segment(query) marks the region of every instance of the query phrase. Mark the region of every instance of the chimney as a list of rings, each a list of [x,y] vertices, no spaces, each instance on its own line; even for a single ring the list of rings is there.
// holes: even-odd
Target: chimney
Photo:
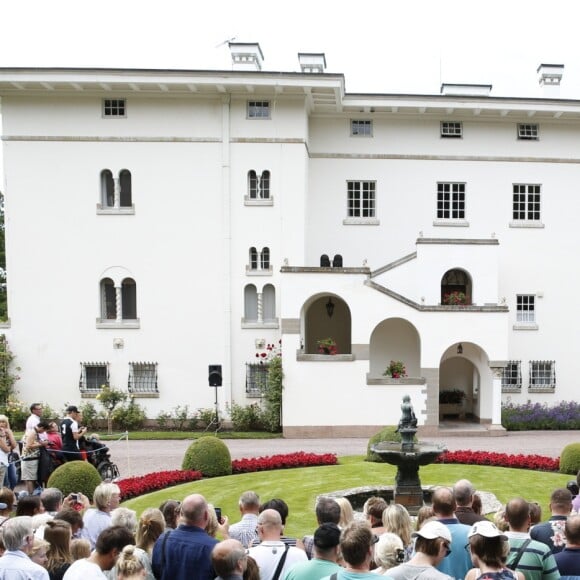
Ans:
[[[540,64],[537,69],[539,84],[543,91],[543,96],[548,97],[559,97],[560,93],[560,85],[563,74],[564,65],[556,64]]]
[[[492,85],[484,84],[460,84],[442,83],[440,90],[440,94],[448,96],[489,96],[492,89]]]
[[[229,42],[228,45],[229,46],[232,58],[232,69],[238,71],[260,71],[262,68],[262,63],[264,58],[262,52],[258,43],[239,43]]]
[[[325,53],[298,53],[298,58],[301,70],[301,72],[306,73],[324,73],[326,66]]]

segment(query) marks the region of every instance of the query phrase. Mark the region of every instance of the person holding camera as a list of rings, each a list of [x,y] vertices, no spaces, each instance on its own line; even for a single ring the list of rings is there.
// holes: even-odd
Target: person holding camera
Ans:
[[[87,427],[80,427],[79,423],[82,419],[82,415],[76,406],[71,405],[66,408],[67,416],[61,423],[62,450],[65,462],[77,460],[82,460],[78,442],[80,438],[84,436],[87,431]]]

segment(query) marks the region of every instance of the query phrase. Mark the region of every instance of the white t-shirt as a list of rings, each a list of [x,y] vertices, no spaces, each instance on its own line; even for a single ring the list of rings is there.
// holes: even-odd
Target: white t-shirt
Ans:
[[[285,544],[281,541],[264,541],[249,550],[249,554],[256,562],[260,571],[260,580],[272,580],[279,562],[285,550]],[[279,578],[284,578],[286,573],[294,564],[307,561],[306,553],[301,549],[294,547],[289,547],[287,555],[281,572]]]
[[[63,577],[63,580],[107,580],[106,576],[98,565],[91,562],[86,559],[81,559],[76,561],[68,568]]]

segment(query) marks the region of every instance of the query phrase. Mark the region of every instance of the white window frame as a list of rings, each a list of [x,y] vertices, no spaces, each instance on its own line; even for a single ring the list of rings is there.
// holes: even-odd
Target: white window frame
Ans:
[[[102,114],[103,118],[127,118],[127,102],[126,98],[107,98],[102,100]]]
[[[441,138],[462,138],[463,132],[462,122],[454,121],[440,121],[440,134]]]
[[[258,120],[266,120],[271,119],[271,105],[270,101],[266,100],[248,100],[247,103],[247,119]]]
[[[529,361],[529,392],[554,392],[556,387],[555,361]]]
[[[519,123],[517,126],[517,140],[535,141],[539,141],[539,125],[535,123]]]
[[[433,223],[436,226],[468,226],[469,224],[466,219],[466,182],[437,182],[436,205],[436,217]]]
[[[343,221],[343,225],[379,225],[379,221],[376,216],[377,184],[376,180],[347,180],[347,205],[346,209],[347,216]],[[366,202],[367,206],[363,207]]]
[[[532,227],[543,228],[544,226],[541,220],[542,214],[541,208],[542,196],[542,188],[541,184],[512,183],[512,220],[509,227]]]
[[[512,393],[521,392],[522,384],[521,365],[521,361],[510,360],[503,369],[502,376],[502,392]]]
[[[523,324],[531,323],[532,324],[536,324],[535,307],[535,295],[531,294],[520,294],[516,296],[516,319],[518,323]]]
[[[129,362],[128,392],[135,395],[146,394],[158,394],[158,374],[157,372],[158,362]]]
[[[81,374],[79,382],[79,386],[81,393],[93,393],[98,394],[101,390],[103,386],[109,386],[110,383],[109,378],[109,362],[81,362]],[[93,384],[93,378],[87,376],[87,369],[103,369],[105,377],[104,382],[99,380],[97,384]]]
[[[249,206],[273,206],[273,198],[271,194],[272,188],[272,175],[270,170],[265,170],[260,174],[254,170],[249,170],[247,175],[248,179],[248,186],[247,195],[244,196],[244,205]]]
[[[373,137],[373,124],[372,120],[368,119],[351,119],[350,124],[350,137]]]

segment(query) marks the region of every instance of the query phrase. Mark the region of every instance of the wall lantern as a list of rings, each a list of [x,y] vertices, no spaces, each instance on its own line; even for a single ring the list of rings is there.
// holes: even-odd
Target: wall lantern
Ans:
[[[457,347],[457,353],[458,355],[462,355],[463,353],[463,347],[461,343],[459,343],[459,345]]]
[[[329,318],[333,316],[335,305],[332,301],[330,297],[329,297],[328,301],[325,306]]]

